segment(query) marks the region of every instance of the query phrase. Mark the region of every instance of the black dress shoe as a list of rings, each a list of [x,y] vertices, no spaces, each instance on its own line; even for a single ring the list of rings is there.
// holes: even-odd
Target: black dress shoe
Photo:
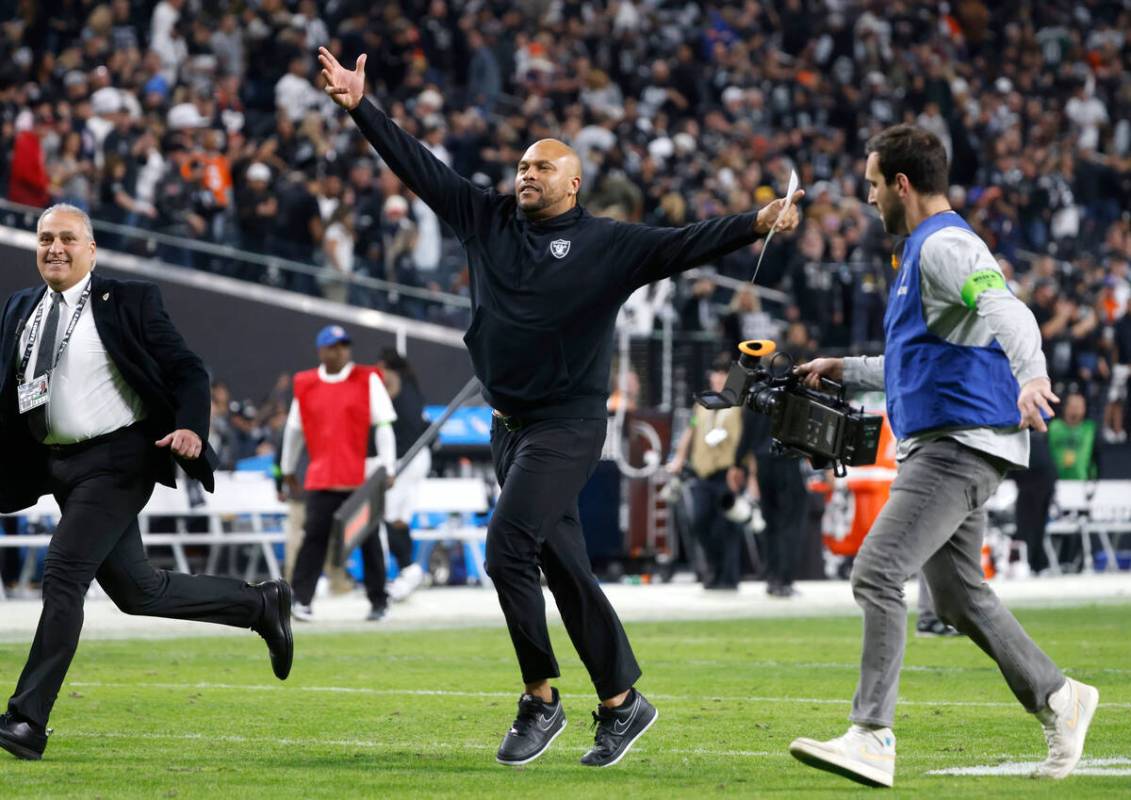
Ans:
[[[0,747],[18,758],[26,760],[40,760],[47,743],[47,732],[33,724],[17,720],[9,713],[0,714]]]
[[[263,597],[264,604],[263,613],[259,621],[251,628],[267,642],[274,675],[281,680],[285,680],[289,675],[293,660],[293,641],[291,622],[293,591],[286,581],[279,579],[253,585]]]

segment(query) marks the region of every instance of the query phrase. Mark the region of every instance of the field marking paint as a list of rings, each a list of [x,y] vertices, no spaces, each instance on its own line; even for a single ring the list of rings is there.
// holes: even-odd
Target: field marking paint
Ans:
[[[993,765],[966,767],[957,767],[928,771],[926,775],[943,776],[1000,776],[1031,775],[1041,762],[1009,762]],[[1131,776],[1131,758],[1109,758],[1081,759],[1071,775],[1100,776],[1114,777],[1121,776]]]
[[[412,750],[416,748],[453,751],[471,750],[478,751],[493,751],[497,747],[477,742],[414,742],[355,739],[290,738],[258,737],[235,735],[191,733],[175,734],[146,732],[142,733],[115,732],[68,731],[59,734],[59,738],[140,740],[161,741],[199,741],[235,744],[262,744],[289,747],[315,747],[319,746],[348,747],[383,750]],[[704,748],[666,748],[661,751],[657,749],[652,751],[671,754],[721,757],[770,758],[784,758],[790,755],[784,748],[780,751],[716,750]],[[644,753],[649,752],[649,747],[635,746],[634,752]]]
[[[147,689],[188,690],[198,689],[272,692],[276,691],[322,693],[359,694],[376,696],[490,698],[515,698],[516,692],[409,689],[386,689],[366,687],[308,686],[226,684],[213,682],[181,683],[138,682],[131,683],[73,681],[66,684],[75,688]],[[678,695],[649,692],[651,699],[681,702],[717,701],[728,702],[803,703],[827,705],[848,705],[850,701],[845,698],[819,698],[767,696]],[[949,707],[1017,708],[1019,704],[1012,702],[928,700],[900,700],[898,704],[914,706]],[[1101,708],[1131,709],[1131,702],[1121,703],[1099,703]],[[593,699],[593,695],[562,693],[562,697],[570,699]]]
[[[67,731],[60,734],[59,739],[107,739],[157,741],[195,741],[287,747],[350,747],[375,750],[404,751],[422,750],[455,752],[464,751],[493,751],[494,746],[478,742],[414,742],[355,739],[285,738],[193,733],[174,734],[145,732],[141,733],[115,732]],[[974,767],[957,767],[926,771],[927,776],[1029,776],[1040,762],[1026,761]],[[773,759],[790,757],[786,749],[771,751],[733,750],[714,750],[707,748],[656,748],[637,746],[635,752],[714,757],[731,757],[757,759]],[[1131,759],[1121,758],[1081,759],[1073,775],[1105,777],[1118,777],[1131,775]],[[1016,756],[999,756],[999,758],[1016,758]]]

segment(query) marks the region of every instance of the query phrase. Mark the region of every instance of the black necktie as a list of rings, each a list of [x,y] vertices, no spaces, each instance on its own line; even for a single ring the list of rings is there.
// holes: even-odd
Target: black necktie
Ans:
[[[51,291],[52,303],[44,324],[34,369],[30,375],[35,378],[52,369],[55,352],[55,347],[62,294]],[[38,441],[43,441],[46,437],[48,432],[47,428],[46,403],[28,412],[28,424],[32,434]]]

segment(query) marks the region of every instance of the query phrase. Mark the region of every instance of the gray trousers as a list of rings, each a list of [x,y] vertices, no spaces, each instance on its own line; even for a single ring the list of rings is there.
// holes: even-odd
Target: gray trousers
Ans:
[[[1048,696],[1062,686],[1065,676],[1033,642],[984,581],[981,563],[981,548],[986,516],[984,505],[1004,477],[989,458],[946,438],[924,444],[901,464],[888,501],[874,523],[855,560],[851,581],[855,598],[865,612],[861,673],[850,719],[855,723],[889,727],[893,721],[908,624],[902,584],[920,569],[928,583],[938,617],[968,636],[995,661],[1017,699],[1030,713],[1044,709]]]

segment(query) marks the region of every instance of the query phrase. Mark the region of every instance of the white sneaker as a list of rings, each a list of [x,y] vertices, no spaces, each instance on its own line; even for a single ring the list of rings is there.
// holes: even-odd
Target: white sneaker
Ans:
[[[403,569],[387,588],[386,593],[392,601],[399,602],[405,599],[423,583],[425,575],[423,569],[417,563],[413,563]]]
[[[797,759],[810,766],[837,774],[868,786],[889,787],[893,786],[895,767],[895,738],[890,728],[871,730],[853,724],[844,736],[824,742],[806,738],[795,739],[790,746],[790,753]]]
[[[1034,777],[1063,779],[1071,773],[1082,755],[1086,734],[1098,705],[1099,693],[1096,688],[1069,678],[1061,688],[1049,696],[1047,707],[1036,715],[1042,723],[1049,750],[1048,758],[1033,772]]]
[[[305,605],[295,602],[292,606],[291,612],[294,619],[301,622],[309,622],[313,621],[312,605]]]

